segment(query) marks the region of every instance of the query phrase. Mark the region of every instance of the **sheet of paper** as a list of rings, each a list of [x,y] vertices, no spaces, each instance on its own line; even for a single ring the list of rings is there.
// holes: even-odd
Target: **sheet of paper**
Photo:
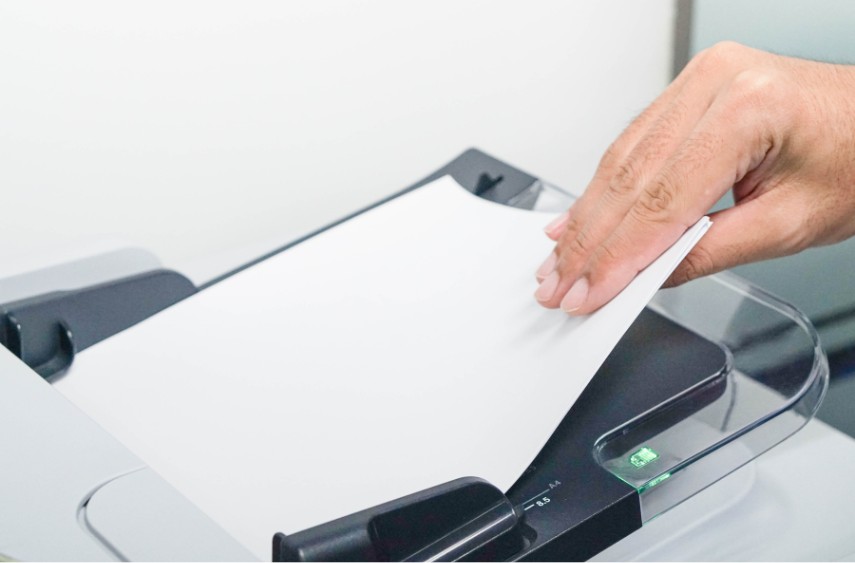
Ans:
[[[268,558],[273,533],[291,533],[462,476],[476,475],[506,490],[528,466],[629,325],[709,224],[702,220],[612,302],[594,315],[578,319],[539,306],[534,299],[534,271],[553,246],[541,231],[549,215],[505,207],[477,198],[446,177],[365,213],[226,280],[79,355],[71,371],[55,386],[261,558]]]

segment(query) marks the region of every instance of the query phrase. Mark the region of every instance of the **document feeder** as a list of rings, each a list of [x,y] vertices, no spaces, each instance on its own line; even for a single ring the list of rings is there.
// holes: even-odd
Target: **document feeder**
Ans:
[[[792,435],[814,415],[827,386],[828,368],[814,328],[797,310],[731,274],[720,274],[660,292],[630,328],[528,469],[508,491],[501,491],[476,476],[467,476],[304,531],[284,530],[273,538],[273,560],[585,560]],[[66,369],[77,352],[195,292],[191,284],[175,272],[156,271],[87,288],[32,297],[1,307],[0,341],[48,380]],[[448,173],[474,194],[488,200],[525,209],[563,211],[574,201],[568,193],[472,148],[403,193],[418,188]],[[531,403],[508,415],[524,418]],[[276,251],[280,252],[318,233],[313,233]]]

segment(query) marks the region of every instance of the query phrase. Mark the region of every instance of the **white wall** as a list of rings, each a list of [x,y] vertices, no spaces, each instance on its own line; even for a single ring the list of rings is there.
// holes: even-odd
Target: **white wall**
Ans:
[[[390,1],[364,2],[215,3],[211,2],[7,2],[0,4],[0,188],[3,212],[0,263],[108,237],[118,237],[155,251],[168,266],[181,269],[214,256],[229,256],[216,267],[223,269],[411,183],[471,145],[479,147],[558,184],[581,192],[608,142],[666,85],[670,66],[673,17],[672,1],[552,2],[442,1],[411,3]]]

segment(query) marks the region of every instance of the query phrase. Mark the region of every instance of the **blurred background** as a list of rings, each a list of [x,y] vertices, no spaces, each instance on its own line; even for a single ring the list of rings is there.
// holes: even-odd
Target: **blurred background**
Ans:
[[[583,190],[604,148],[670,81],[675,6],[671,1],[592,3],[443,0],[419,4],[387,1],[331,2],[16,2],[0,4],[0,176],[6,220],[0,256],[54,252],[58,245],[100,244],[108,236],[152,250],[169,267],[181,270],[200,282],[416,181],[473,145],[572,190]]]
[[[441,0],[420,4],[378,0],[357,3],[331,0],[323,2],[7,2],[0,4],[0,182],[4,226],[0,249],[0,278],[114,247],[142,247],[199,284],[418,180],[472,145],[574,193],[582,192],[607,144],[658,94],[694,53],[725,38],[781,53],[837,62],[855,62],[855,3],[843,1],[739,0],[564,2]],[[819,328],[832,363],[833,388],[820,416],[855,436],[855,420],[849,408],[855,394],[855,240],[793,257],[739,268],[737,272],[802,308]]]

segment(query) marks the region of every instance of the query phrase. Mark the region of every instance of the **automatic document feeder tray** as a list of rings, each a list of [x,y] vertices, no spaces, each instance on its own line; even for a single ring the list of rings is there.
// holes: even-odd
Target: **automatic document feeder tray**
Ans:
[[[813,416],[827,385],[827,367],[813,327],[798,311],[734,276],[719,275],[660,293],[629,329],[529,468],[507,492],[478,478],[467,476],[303,531],[285,530],[271,538],[273,560],[579,560],[589,558],[641,527],[644,523],[711,484],[793,434]],[[49,381],[63,372],[79,352],[197,291],[190,282],[172,271],[154,271],[75,290],[39,295],[4,305],[0,342]],[[571,203],[572,196],[473,148],[404,193],[414,190],[447,173],[481,198],[519,208],[561,211]],[[152,551],[124,549],[125,537],[96,532],[90,541],[102,543],[109,553],[152,559],[170,556],[157,548],[158,538],[148,539]],[[236,556],[216,551],[188,533],[189,549],[181,552],[209,560]],[[172,544],[183,541],[182,522],[172,523]],[[538,405],[519,405],[518,418]],[[93,487],[106,475],[92,474]],[[280,249],[286,250],[315,234]]]

